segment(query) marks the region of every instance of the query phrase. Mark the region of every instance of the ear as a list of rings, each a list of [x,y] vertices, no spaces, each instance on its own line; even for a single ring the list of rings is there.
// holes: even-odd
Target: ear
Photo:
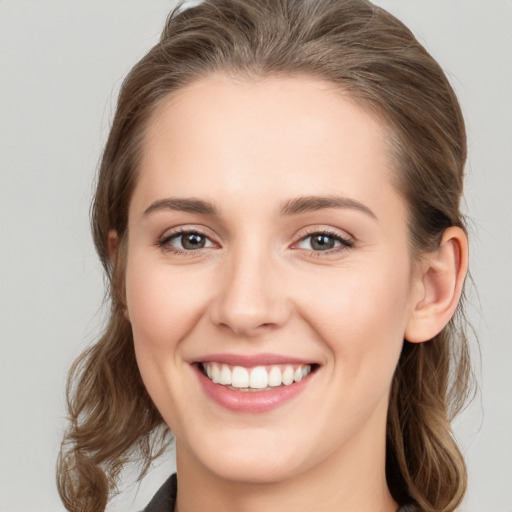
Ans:
[[[117,256],[118,246],[118,242],[119,240],[117,232],[115,230],[111,230],[109,231],[108,242],[108,249],[110,262],[113,264],[115,263]]]
[[[413,283],[412,308],[407,324],[404,336],[407,341],[417,343],[428,341],[438,334],[448,323],[454,314],[461,295],[468,266],[468,241],[465,233],[460,227],[450,227],[444,231],[440,244],[437,250],[424,256],[418,264],[418,270]]]

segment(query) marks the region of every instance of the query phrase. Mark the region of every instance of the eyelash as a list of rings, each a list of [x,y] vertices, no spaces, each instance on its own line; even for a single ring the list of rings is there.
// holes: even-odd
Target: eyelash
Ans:
[[[176,254],[182,255],[183,254],[192,255],[200,251],[203,248],[197,249],[188,250],[178,249],[169,243],[185,235],[191,235],[195,234],[208,240],[215,245],[206,234],[198,230],[192,229],[180,229],[168,235],[167,235],[158,241],[156,245],[166,252],[170,252]]]
[[[329,230],[324,229],[322,230],[312,230],[304,235],[296,242],[292,245],[296,245],[303,242],[314,235],[319,235],[328,237],[341,244],[337,247],[320,251],[316,251],[312,249],[305,249],[312,257],[321,257],[325,255],[330,255],[338,253],[354,247],[355,244],[353,240],[343,237],[337,233]],[[187,250],[177,248],[169,243],[185,235],[191,235],[195,234],[208,240],[214,245],[216,245],[206,234],[198,230],[192,229],[180,229],[157,241],[157,246],[165,251],[180,255],[194,255],[204,248]],[[295,250],[301,250],[299,248]]]
[[[301,237],[299,241],[293,244],[296,245],[316,235],[326,236],[332,239],[336,242],[339,242],[339,246],[334,248],[321,251],[310,250],[306,249],[310,256],[319,258],[320,257],[330,255],[337,254],[343,251],[353,248],[355,245],[354,241],[348,238],[346,238],[335,232],[327,229],[320,229],[322,230],[313,229]]]

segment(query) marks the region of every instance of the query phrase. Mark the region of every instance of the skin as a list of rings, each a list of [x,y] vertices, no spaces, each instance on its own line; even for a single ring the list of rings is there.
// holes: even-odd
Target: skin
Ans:
[[[216,511],[310,511],[393,512],[398,510],[385,482],[385,427],[390,385],[405,335],[422,342],[437,333],[451,316],[464,273],[463,237],[455,231],[445,236],[439,253],[420,262],[412,260],[408,244],[407,207],[393,182],[386,127],[328,83],[308,78],[274,78],[251,82],[215,75],[184,88],[160,106],[148,126],[139,179],[130,204],[126,288],[127,316],[132,325],[137,361],[148,392],[177,439],[177,463],[179,479],[178,510],[182,512],[209,510],[214,502]],[[228,411],[211,400],[200,387],[192,362],[211,353],[252,355],[266,353],[297,357],[319,364],[302,393],[274,410],[256,414]],[[283,215],[282,206],[293,199],[312,196],[343,197],[352,204]],[[214,204],[218,215],[159,207],[148,208],[167,198],[198,199]],[[187,252],[180,237],[170,238],[179,229],[199,231],[207,237],[204,248]],[[331,251],[314,250],[310,234],[326,232],[342,239]]]

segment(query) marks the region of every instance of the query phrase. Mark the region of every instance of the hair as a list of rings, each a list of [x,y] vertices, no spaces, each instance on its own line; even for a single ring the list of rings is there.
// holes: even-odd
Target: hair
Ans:
[[[462,115],[456,96],[443,71],[406,26],[386,11],[365,0],[209,0],[188,9],[177,7],[169,16],[159,42],[132,68],[122,85],[109,137],[102,157],[91,215],[94,241],[107,277],[110,315],[102,337],[75,360],[68,377],[67,392],[70,423],[61,446],[57,470],[58,490],[68,511],[103,511],[110,497],[116,493],[121,470],[129,460],[141,463],[141,479],[154,459],[163,453],[173,437],[144,387],[135,358],[131,328],[124,316],[124,272],[129,204],[135,185],[146,129],[152,115],[169,95],[196,81],[216,73],[247,79],[285,76],[310,76],[333,83],[365,109],[373,113],[387,125],[396,170],[395,181],[408,206],[411,251],[414,256],[436,248],[445,229],[453,225],[465,229],[460,207],[466,151],[466,134]],[[397,502],[425,512],[453,511],[461,503],[468,481],[464,461],[456,443],[449,423],[466,401],[472,380],[462,300],[454,317],[438,336],[426,343],[414,344],[405,341],[392,384],[387,423],[386,475],[390,491]],[[109,252],[109,233],[114,229],[118,236],[117,256],[113,262]]]

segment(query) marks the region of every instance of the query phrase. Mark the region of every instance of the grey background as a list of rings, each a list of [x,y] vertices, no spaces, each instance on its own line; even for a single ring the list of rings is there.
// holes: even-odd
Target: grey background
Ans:
[[[0,512],[62,511],[55,488],[54,466],[65,418],[64,397],[65,376],[70,363],[86,345],[94,340],[102,324],[102,277],[89,234],[88,215],[93,176],[113,112],[117,90],[125,74],[156,40],[173,1],[95,0],[76,2],[65,0],[0,0]],[[512,512],[512,274],[511,209],[512,83],[512,0],[380,0],[376,3],[389,9],[409,25],[446,70],[459,95],[467,119],[470,151],[465,201],[472,220],[472,272],[476,286],[470,290],[470,317],[481,341],[482,365],[477,368],[482,392],[456,423],[456,432],[469,462],[470,488],[462,512]],[[171,455],[139,486],[133,484],[133,473],[126,474],[125,493],[108,509],[114,511],[139,510],[172,469]]]

